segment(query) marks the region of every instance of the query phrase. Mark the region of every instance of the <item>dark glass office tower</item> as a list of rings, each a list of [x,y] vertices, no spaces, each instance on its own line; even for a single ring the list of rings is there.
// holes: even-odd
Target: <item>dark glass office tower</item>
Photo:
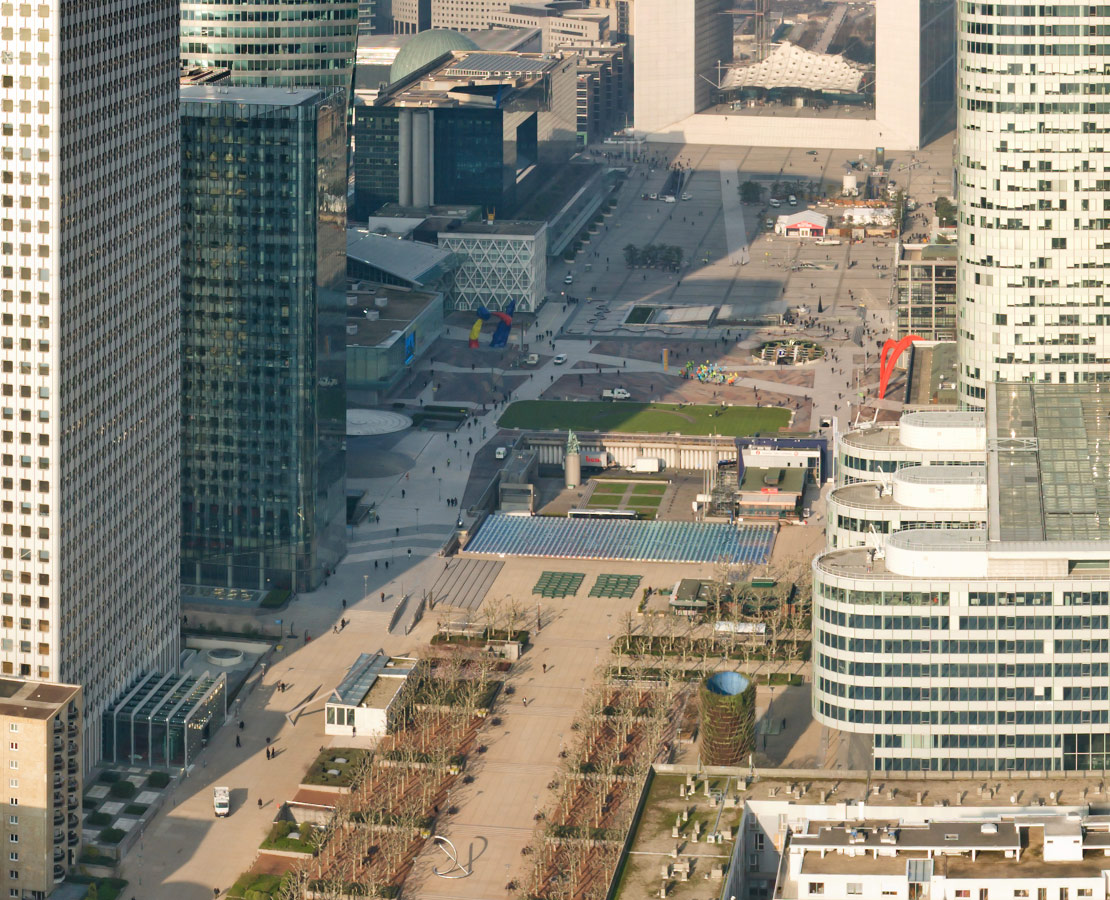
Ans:
[[[183,368],[182,487],[183,583],[196,585],[312,590],[332,571],[345,550],[345,92],[214,86],[182,87],[182,302]]]

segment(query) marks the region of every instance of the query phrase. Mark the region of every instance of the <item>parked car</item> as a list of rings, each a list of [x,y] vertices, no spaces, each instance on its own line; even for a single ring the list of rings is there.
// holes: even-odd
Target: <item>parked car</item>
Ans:
[[[684,192],[681,196],[682,201],[688,201],[692,199],[692,195],[688,192]]]
[[[622,400],[626,400],[630,398],[630,394],[625,388],[616,388],[612,389],[605,389],[601,391],[601,399]]]
[[[567,361],[567,355],[562,353],[557,355],[553,359],[553,363],[556,365],[564,365]]]
[[[524,360],[524,364],[528,366],[534,366],[538,364],[539,360],[539,355],[535,353],[531,353],[526,356]]]
[[[573,283],[573,275],[569,272],[564,279],[564,284],[569,285]]]
[[[495,454],[495,459],[502,460],[506,458],[508,454],[508,448],[504,446],[496,447]]]

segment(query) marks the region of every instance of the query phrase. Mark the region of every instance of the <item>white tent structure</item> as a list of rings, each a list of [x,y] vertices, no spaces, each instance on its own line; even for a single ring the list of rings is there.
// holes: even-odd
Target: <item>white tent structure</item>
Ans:
[[[728,69],[721,84],[721,89],[752,87],[767,89],[784,88],[802,88],[815,91],[853,93],[858,91],[864,79],[865,70],[840,56],[817,53],[784,41],[775,45],[770,55],[763,61]]]

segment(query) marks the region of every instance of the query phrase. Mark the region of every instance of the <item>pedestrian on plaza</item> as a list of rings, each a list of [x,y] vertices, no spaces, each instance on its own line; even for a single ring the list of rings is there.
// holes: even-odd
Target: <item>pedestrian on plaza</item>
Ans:
[[[382,604],[383,603],[384,605],[385,599],[385,593],[383,590],[380,594],[380,599]]]
[[[236,734],[235,741],[235,745],[238,749],[239,748],[241,747],[241,743],[240,736]]]
[[[542,670],[545,675],[547,670],[547,665],[545,662],[542,666]]]
[[[401,493],[402,499],[405,499],[406,493],[405,489],[402,488]]]
[[[263,802],[261,798],[259,798],[257,802],[258,803],[258,807],[260,810],[263,806]]]
[[[266,744],[269,745],[271,741],[271,739],[268,735],[265,740],[266,740]]]
[[[341,605],[344,610],[345,610],[347,606],[347,602],[345,598],[344,597],[341,601]]]

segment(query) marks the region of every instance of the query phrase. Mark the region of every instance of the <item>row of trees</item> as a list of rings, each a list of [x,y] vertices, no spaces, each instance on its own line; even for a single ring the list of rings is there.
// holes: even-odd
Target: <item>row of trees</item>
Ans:
[[[682,711],[691,694],[690,687],[670,678],[651,686],[630,685],[618,686],[603,680],[587,690],[584,706],[573,728],[574,739],[564,753],[560,772],[553,786],[557,795],[553,806],[538,826],[530,848],[530,864],[524,895],[549,900],[603,900],[619,857],[620,839],[633,824],[637,794],[650,765],[665,754],[664,746],[675,738]]]
[[[828,195],[828,190],[822,182],[798,181],[791,181],[785,182],[775,181],[769,186],[770,197],[784,200],[790,195],[795,195],[801,202],[825,199]],[[741,202],[745,204],[755,204],[760,203],[763,197],[763,189],[759,182],[747,180],[740,184],[738,188]]]
[[[456,650],[439,659],[422,659],[398,698],[394,732],[381,744],[377,753],[358,761],[350,794],[340,796],[335,812],[318,838],[315,857],[300,864],[284,880],[280,900],[302,900],[309,888],[319,900],[338,900],[357,893],[369,897],[394,896],[398,879],[424,845],[427,825],[438,806],[448,806],[448,793],[457,775],[449,765],[453,757],[465,754],[475,741],[478,723],[477,702],[493,674],[493,660],[473,659]]]
[[[626,265],[630,268],[659,268],[675,271],[681,268],[684,256],[684,250],[681,246],[658,244],[650,244],[640,248],[630,244],[623,248]]]

